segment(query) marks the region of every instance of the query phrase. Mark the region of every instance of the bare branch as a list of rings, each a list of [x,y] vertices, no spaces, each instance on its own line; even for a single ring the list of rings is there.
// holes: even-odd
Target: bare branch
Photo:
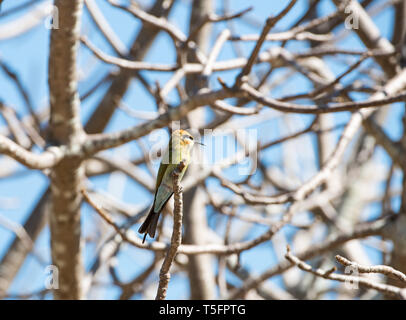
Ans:
[[[84,299],[83,283],[84,269],[81,250],[81,236],[80,209],[82,198],[80,191],[80,186],[84,177],[84,171],[81,165],[81,160],[68,153],[78,148],[85,137],[80,118],[80,102],[77,90],[77,60],[76,55],[79,44],[79,37],[83,0],[66,1],[62,0],[55,0],[59,15],[59,28],[51,30],[51,34],[48,75],[51,108],[50,121],[51,138],[55,144],[65,146],[68,151],[65,156],[53,169],[50,175],[52,199],[50,219],[52,263],[59,269],[59,289],[54,291],[54,298],[59,299]]]
[[[376,266],[364,266],[357,263],[349,260],[339,255],[336,255],[336,260],[341,264],[345,266],[351,266],[355,268],[360,273],[378,273],[386,275],[400,280],[401,281],[406,283],[406,275],[399,271],[389,266],[382,265]]]
[[[173,188],[175,205],[174,206],[174,216],[173,231],[171,239],[171,244],[167,252],[162,265],[159,276],[159,285],[157,291],[156,300],[165,300],[167,291],[170,278],[170,273],[169,271],[177,252],[182,240],[182,228],[183,208],[182,193],[182,189],[179,182],[179,176],[182,171],[185,167],[185,163],[181,161],[174,171],[173,174]]]
[[[135,17],[139,19],[144,23],[148,23],[168,33],[171,38],[175,41],[184,42],[186,38],[182,31],[175,26],[169,23],[166,19],[162,18],[158,18],[142,10],[134,5],[127,7],[117,4],[115,0],[107,0],[113,6],[121,9],[131,14]]]
[[[38,154],[31,152],[23,148],[22,147],[6,137],[0,135],[0,153],[7,155],[11,157],[27,167],[34,169],[40,169],[38,170],[47,169],[53,167],[64,157],[64,153],[61,148],[55,147],[51,147],[42,153]]]
[[[334,273],[335,268],[325,271],[319,269],[315,270],[308,264],[302,261],[298,258],[290,253],[289,246],[287,252],[285,256],[289,261],[296,265],[302,270],[323,278],[342,282],[346,282],[357,283],[367,288],[373,289],[388,295],[399,298],[402,298],[401,293],[401,289],[397,287],[392,286],[374,282],[365,278],[347,275],[343,275]]]
[[[295,4],[297,0],[291,0],[290,2],[277,16],[268,18],[259,38],[249,58],[247,63],[244,67],[241,72],[238,76],[236,80],[237,88],[241,83],[241,81],[245,81],[242,79],[249,74],[255,61],[256,60],[262,45],[265,40],[266,36],[269,32],[276,24],[280,20],[288,13]]]

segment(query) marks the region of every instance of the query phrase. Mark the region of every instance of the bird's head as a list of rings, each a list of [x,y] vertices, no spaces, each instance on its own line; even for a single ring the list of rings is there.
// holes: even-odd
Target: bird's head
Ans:
[[[189,149],[193,147],[194,143],[194,137],[188,132],[184,130],[180,129],[181,130],[177,130],[172,133],[172,139],[178,143],[179,143],[180,147],[184,147]]]
[[[181,130],[175,130],[172,134],[169,143],[167,156],[170,157],[165,161],[170,161],[167,163],[171,163],[174,161],[179,161],[178,156],[189,158],[191,154],[192,148],[195,143],[203,145],[201,142],[195,140],[193,136],[188,132],[184,130],[180,129]],[[175,151],[176,156],[173,155]]]

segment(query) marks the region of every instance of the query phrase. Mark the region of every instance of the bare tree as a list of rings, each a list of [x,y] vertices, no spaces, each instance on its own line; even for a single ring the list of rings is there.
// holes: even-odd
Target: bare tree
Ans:
[[[269,4],[266,20],[252,8],[234,8],[231,1],[192,0],[188,1],[164,0],[147,1],[75,0],[34,1],[8,6],[8,1],[0,1],[0,20],[19,14],[0,25],[0,40],[4,43],[17,41],[48,19],[49,28],[42,28],[40,32],[49,33],[48,88],[47,107],[39,108],[32,98],[33,87],[27,85],[12,65],[13,56],[1,55],[0,67],[1,74],[20,96],[25,112],[20,114],[6,91],[1,92],[0,175],[5,183],[35,170],[45,175],[48,186],[30,212],[25,222],[17,223],[0,214],[0,225],[15,234],[0,261],[0,292],[2,297],[27,298],[83,299],[96,297],[101,287],[120,289],[119,298],[165,299],[176,275],[186,276],[189,287],[188,299],[320,299],[332,293],[344,299],[405,298],[406,294],[406,114],[406,73],[404,69],[405,1],[335,0],[336,10],[326,15],[322,9],[325,0],[310,0],[302,13],[294,0],[276,9]],[[156,239],[144,243],[135,230],[144,219],[155,191],[155,166],[166,143],[153,137],[159,128],[169,134],[178,127],[188,130],[207,145],[197,150],[185,178],[179,182],[183,161],[173,173],[174,200],[167,204],[159,223]],[[28,279],[34,275],[19,272],[28,257],[33,257],[53,271],[52,280],[36,291],[11,292],[10,287],[17,278]],[[129,45],[107,16],[111,13],[130,20],[138,26]],[[135,251],[131,257],[135,262],[149,254],[149,263],[135,269],[131,280],[123,280],[122,274],[129,269],[119,258],[129,246]],[[392,8],[394,12],[392,41],[385,38],[374,20],[375,16]],[[130,201],[122,194],[126,178],[135,189],[148,195],[144,202]],[[38,239],[48,225],[50,236],[50,262],[38,247]],[[155,111],[147,112],[139,99],[128,105],[125,97],[134,93],[154,102]],[[138,124],[132,126],[124,124],[105,130],[117,113]],[[85,210],[92,212],[92,231],[82,229]],[[137,156],[116,148],[131,142],[136,144]],[[161,62],[150,62],[155,42],[159,42]],[[105,176],[113,187],[106,191],[96,181]],[[83,59],[100,68],[97,81]],[[83,120],[84,104],[93,105],[87,122]],[[247,257],[254,257],[262,267],[254,271]],[[276,256],[270,261],[263,258],[263,247]],[[282,275],[283,285],[277,285],[270,280],[277,275]],[[393,138],[398,127],[403,129],[400,140]],[[224,143],[224,138],[232,140],[232,153]],[[394,117],[400,105],[403,109],[402,119]],[[382,258],[370,259],[371,249]],[[361,44],[354,49],[354,34]],[[188,17],[175,11],[188,9]],[[83,258],[92,260],[87,268]],[[8,200],[0,197],[0,207]]]

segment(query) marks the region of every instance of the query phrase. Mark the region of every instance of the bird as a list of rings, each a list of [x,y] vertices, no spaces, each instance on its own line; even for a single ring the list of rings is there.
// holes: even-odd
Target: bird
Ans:
[[[167,148],[162,158],[158,172],[156,182],[154,200],[151,208],[145,220],[138,230],[139,234],[145,234],[142,243],[144,243],[147,235],[154,238],[159,217],[161,212],[173,194],[173,172],[183,160],[184,165],[179,175],[179,181],[181,181],[186,171],[191,159],[191,151],[195,143],[203,145],[201,142],[194,141],[194,137],[190,133],[185,130],[180,129],[173,131]]]

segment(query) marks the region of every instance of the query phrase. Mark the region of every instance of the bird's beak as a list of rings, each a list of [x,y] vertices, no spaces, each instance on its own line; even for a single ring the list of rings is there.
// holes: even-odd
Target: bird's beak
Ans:
[[[197,141],[194,142],[200,145],[204,146],[206,145],[201,142]]]

